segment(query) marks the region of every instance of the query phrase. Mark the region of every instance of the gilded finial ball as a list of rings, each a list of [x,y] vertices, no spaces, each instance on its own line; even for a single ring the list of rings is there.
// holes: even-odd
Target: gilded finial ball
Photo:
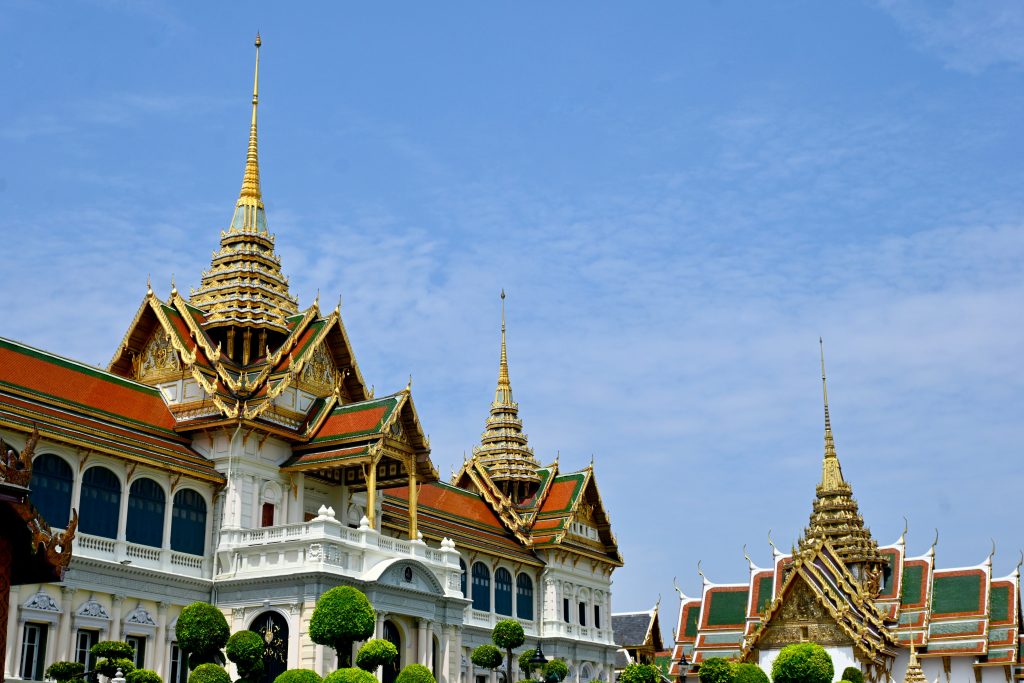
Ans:
[[[504,290],[502,288],[500,295],[500,297],[503,301],[506,297]]]
[[[259,48],[261,45],[261,38],[259,32],[258,32],[256,37],[255,40],[255,47]]]

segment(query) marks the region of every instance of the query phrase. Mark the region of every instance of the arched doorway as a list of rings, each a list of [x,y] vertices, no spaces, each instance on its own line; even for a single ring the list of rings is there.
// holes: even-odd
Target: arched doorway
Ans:
[[[382,667],[382,679],[383,683],[394,683],[401,669],[402,647],[400,630],[393,622],[386,620],[383,625],[383,638],[395,645],[399,655],[392,663]]]
[[[257,616],[253,621],[249,629],[259,634],[265,643],[264,660],[264,672],[260,683],[273,683],[276,677],[288,669],[288,644],[289,632],[287,620],[281,615],[274,611],[267,611]]]

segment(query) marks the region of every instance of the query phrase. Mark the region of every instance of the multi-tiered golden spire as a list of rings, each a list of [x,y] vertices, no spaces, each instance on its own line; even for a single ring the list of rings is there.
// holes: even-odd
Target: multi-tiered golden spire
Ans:
[[[903,683],[928,683],[918,659],[915,646],[912,642],[910,656]]]
[[[522,429],[522,421],[518,416],[518,404],[514,402],[508,369],[504,302],[505,292],[501,290],[502,310],[501,345],[498,380],[494,398],[481,440],[481,445],[473,448],[473,457],[487,469],[492,481],[515,502],[520,502],[530,497],[535,491],[540,479],[537,471],[540,466],[527,442],[527,436]]]
[[[827,540],[855,575],[874,584],[880,580],[879,570],[884,559],[869,531],[865,526],[852,493],[852,487],[845,481],[835,447],[830,420],[823,349],[823,343],[820,338],[825,430],[821,481],[817,487],[809,525],[804,534],[804,544],[820,540]],[[867,586],[877,590],[877,585]]]
[[[274,236],[267,232],[267,223],[260,185],[257,139],[257,121],[260,35],[256,34],[256,58],[250,131],[244,175],[239,196],[229,230],[221,232],[220,249],[213,254],[211,268],[203,274],[200,287],[191,294],[191,303],[204,311],[207,317],[207,328],[227,328],[224,339],[229,356],[237,355],[239,360],[261,356],[265,351],[266,334],[284,334],[288,330],[286,318],[298,312],[297,300],[289,292],[287,279],[281,273],[280,260],[274,251]],[[242,339],[237,340],[242,353],[234,354],[236,327],[241,328],[246,341],[251,338],[253,329],[260,329],[259,337],[264,343],[253,345]]]

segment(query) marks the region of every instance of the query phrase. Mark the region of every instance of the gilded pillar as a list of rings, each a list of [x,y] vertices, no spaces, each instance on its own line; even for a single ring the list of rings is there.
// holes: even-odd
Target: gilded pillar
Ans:
[[[376,529],[375,509],[376,505],[376,487],[377,465],[377,459],[371,460],[367,479],[367,505],[366,516],[372,529]]]

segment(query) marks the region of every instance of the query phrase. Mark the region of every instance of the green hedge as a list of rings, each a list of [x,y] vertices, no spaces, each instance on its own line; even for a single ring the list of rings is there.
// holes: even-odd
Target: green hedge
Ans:
[[[495,645],[485,644],[479,646],[472,651],[471,656],[471,660],[474,665],[482,668],[491,669],[495,669],[502,664],[502,654]]]
[[[419,664],[409,664],[401,671],[396,679],[395,683],[436,683],[435,679],[432,673],[426,666]]]
[[[282,673],[275,678],[274,683],[322,683],[322,678],[314,671],[310,669],[291,669]]]
[[[126,675],[126,683],[163,683],[162,679],[158,673],[152,670],[142,669],[137,669]]]
[[[518,664],[520,671],[528,676],[532,674],[533,666],[529,663],[535,653],[535,649],[531,648],[520,654],[518,658]]]
[[[178,617],[175,632],[178,647],[188,655],[189,667],[195,669],[199,664],[210,663],[220,664],[225,661],[221,652],[230,637],[230,630],[222,612],[212,604],[201,602],[195,602],[185,607]]]
[[[656,666],[648,664],[640,664],[634,663],[626,666],[620,677],[620,683],[659,683],[660,679],[660,671]]]
[[[384,639],[371,639],[364,644],[358,651],[356,657],[356,666],[361,669],[371,672],[375,672],[380,666],[388,664],[394,661],[398,656],[398,652],[396,646],[392,643]]]
[[[355,667],[345,667],[338,670],[324,677],[323,683],[377,683],[376,677],[371,673]]]
[[[226,652],[228,659],[235,663],[241,680],[252,680],[260,677],[264,669],[264,654],[266,646],[262,637],[254,631],[244,630],[232,634],[227,641]]]
[[[85,668],[82,663],[69,661],[56,661],[46,668],[43,676],[47,679],[51,679],[63,683],[80,683]]]
[[[543,670],[543,676],[545,681],[556,681],[560,683],[568,676],[569,670],[567,665],[562,659],[552,659],[545,664]]]
[[[701,662],[699,667],[698,676],[700,683],[732,683],[733,677],[732,664],[726,659],[719,657],[711,657]]]
[[[111,678],[115,676],[118,669],[126,676],[136,669],[131,659],[123,658],[106,658],[98,661],[95,666],[96,671],[105,676]]]
[[[733,665],[732,671],[733,673],[733,683],[770,683],[768,676],[760,667],[752,663],[738,663]]]
[[[188,683],[231,683],[230,677],[224,668],[216,664],[210,663],[204,663],[195,667],[190,674],[188,678]]]
[[[831,658],[821,645],[814,643],[799,643],[785,646],[772,664],[772,679],[774,683],[832,683],[834,676],[834,668]]]
[[[856,667],[851,666],[845,668],[842,673],[842,679],[851,683],[864,683],[864,676],[861,670]]]
[[[339,664],[349,664],[352,643],[369,638],[374,632],[376,616],[374,609],[364,594],[356,588],[348,586],[338,586],[323,593],[317,601],[310,621],[309,636],[313,642],[331,647],[336,650]]]
[[[120,658],[132,658],[134,654],[134,648],[126,642],[122,641],[101,641],[90,647],[90,652],[94,657],[99,658],[117,659]]]

